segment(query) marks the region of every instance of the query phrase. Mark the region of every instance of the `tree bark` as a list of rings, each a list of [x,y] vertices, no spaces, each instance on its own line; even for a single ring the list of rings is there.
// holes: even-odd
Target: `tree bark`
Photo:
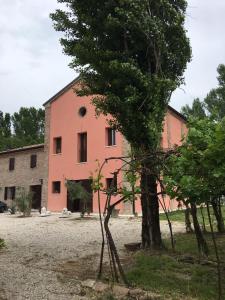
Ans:
[[[221,264],[220,260],[219,253],[216,241],[216,238],[214,233],[213,226],[210,213],[209,204],[207,201],[207,210],[209,221],[212,237],[214,247],[217,261],[217,265],[218,281],[218,299],[221,300],[222,300],[223,296],[222,293],[222,279],[221,268]]]
[[[221,211],[220,204],[218,199],[213,199],[211,202],[213,208],[214,214],[216,218],[217,222],[217,226],[218,232],[223,233],[225,232],[225,229],[223,217]]]
[[[197,214],[197,209],[195,204],[193,203],[191,203],[191,212],[193,220],[194,228],[197,241],[199,253],[201,256],[202,254],[207,256],[209,251],[208,252],[208,247],[206,241],[204,237],[198,221]]]
[[[159,249],[162,248],[162,242],[160,229],[159,212],[159,205],[157,193],[157,181],[155,176],[149,173],[151,168],[146,164],[142,164],[141,185],[141,194],[142,216],[142,247],[145,248]]]
[[[186,207],[185,212],[185,221],[186,233],[192,233],[193,231],[191,224],[190,217],[190,207],[186,204],[185,205]]]

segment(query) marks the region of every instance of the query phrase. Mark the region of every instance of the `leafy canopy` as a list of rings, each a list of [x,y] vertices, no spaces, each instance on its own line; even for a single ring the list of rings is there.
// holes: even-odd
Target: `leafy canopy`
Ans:
[[[44,143],[44,125],[45,113],[43,109],[37,109],[33,107],[28,108],[22,107],[19,112],[15,112],[12,116],[8,113],[3,114],[0,110],[0,151],[3,151],[9,149],[35,144]]]
[[[50,16],[54,22],[55,29],[64,33],[61,43],[66,54],[72,57],[70,66],[80,72],[83,83],[79,95],[99,95],[92,98],[98,113],[108,114],[112,116],[112,125],[119,129],[127,139],[134,147],[155,148],[162,130],[162,123],[167,105],[173,90],[183,82],[183,73],[190,58],[191,54],[189,43],[184,26],[185,13],[187,4],[185,0],[157,0],[152,1],[144,0],[58,0],[59,3],[66,4],[66,10],[58,10]]]
[[[186,105],[182,107],[181,112],[188,118],[192,117],[201,119],[206,117],[207,115],[213,119],[217,121],[221,121],[224,116],[225,118],[225,65],[221,64],[222,65],[219,65],[217,69],[218,75],[217,79],[219,84],[218,87],[213,89],[208,93],[203,102],[201,102],[199,98],[194,99],[192,106]]]
[[[200,204],[219,197],[225,195],[225,123],[225,118],[220,122],[215,122],[207,118],[200,120],[192,120],[189,124],[189,129],[187,137],[183,145],[178,148],[176,155],[172,155],[168,160],[164,179],[167,192],[172,198],[179,200],[184,200],[188,202],[193,202]]]
[[[202,103],[199,98],[197,98],[193,100],[192,107],[191,107],[188,105],[183,106],[181,110],[181,113],[188,119],[190,117],[197,118],[201,119],[206,117],[206,113],[204,105],[203,101]]]

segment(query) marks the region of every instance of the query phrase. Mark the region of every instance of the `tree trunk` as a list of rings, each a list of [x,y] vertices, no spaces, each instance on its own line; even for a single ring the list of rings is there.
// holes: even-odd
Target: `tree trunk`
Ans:
[[[223,217],[221,211],[220,204],[218,199],[213,199],[211,202],[213,208],[214,214],[216,218],[217,222],[217,226],[218,232],[223,233],[225,232],[225,229]]]
[[[190,215],[190,207],[186,204],[184,205],[186,206],[185,213],[185,221],[186,233],[192,233],[193,231],[191,224]]]
[[[200,210],[202,218],[203,226],[202,226],[204,234],[205,233],[207,232],[205,223],[205,219],[203,211],[203,207],[201,206],[200,205]]]
[[[148,172],[152,169],[146,164],[142,165],[141,184],[141,194],[142,216],[142,247],[147,248],[158,249],[162,247],[162,242],[160,229],[159,212],[159,205],[157,193],[157,184],[156,177]]]
[[[197,216],[197,209],[195,204],[193,203],[191,203],[191,213],[192,215],[195,232],[196,237],[198,246],[199,253],[200,255],[202,254],[207,256],[208,254],[208,248],[207,244],[200,227]]]

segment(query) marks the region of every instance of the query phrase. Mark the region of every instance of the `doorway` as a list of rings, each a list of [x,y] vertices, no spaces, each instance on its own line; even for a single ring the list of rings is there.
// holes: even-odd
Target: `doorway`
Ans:
[[[32,209],[36,209],[41,210],[41,200],[42,190],[42,186],[40,185],[32,185],[34,186],[30,186],[30,190],[32,193]]]
[[[74,212],[82,212],[84,208],[85,204],[89,212],[93,212],[93,197],[92,184],[92,180],[88,180],[70,180],[70,182],[72,182],[81,183],[82,187],[91,195],[89,199],[86,202],[82,199],[77,198],[73,202],[70,198],[70,196],[68,192],[67,193],[67,207],[69,211]]]

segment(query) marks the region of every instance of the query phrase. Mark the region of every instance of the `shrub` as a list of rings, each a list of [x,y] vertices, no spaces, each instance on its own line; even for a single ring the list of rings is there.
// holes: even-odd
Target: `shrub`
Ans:
[[[32,199],[33,193],[25,190],[25,188],[19,188],[18,191],[18,196],[16,198],[16,204],[19,211],[22,212],[24,217],[29,217],[31,213],[32,201]]]

